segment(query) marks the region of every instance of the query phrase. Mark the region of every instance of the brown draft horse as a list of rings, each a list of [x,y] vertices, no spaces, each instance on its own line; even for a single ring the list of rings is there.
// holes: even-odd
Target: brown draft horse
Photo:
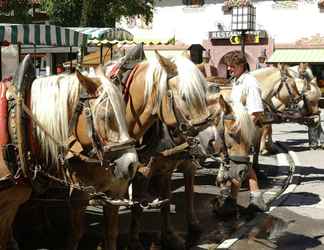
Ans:
[[[126,116],[129,132],[132,137],[139,141],[151,126],[159,119],[171,132],[173,139],[172,144],[178,145],[184,142],[191,140],[208,127],[210,114],[207,107],[207,83],[201,73],[197,68],[188,58],[181,56],[171,59],[166,58],[156,53],[156,58],[149,61],[145,61],[137,65],[130,85],[125,93],[128,97],[126,112]],[[175,160],[170,157],[165,157],[157,152],[158,157],[152,157],[150,164],[151,168],[144,175],[159,182],[159,192],[158,196],[163,200],[171,198],[171,194],[170,185],[172,172],[177,168],[182,169],[185,175],[186,203],[187,212],[186,215],[189,232],[197,232],[198,228],[198,220],[194,212],[193,195],[193,188],[195,165],[192,160]],[[184,249],[184,242],[178,238],[171,227],[170,218],[170,205],[169,203],[161,208],[162,222],[162,242],[168,243],[167,249]],[[132,208],[132,220],[130,232],[130,248],[140,248],[139,237],[139,232],[141,212],[141,208]],[[194,141],[199,141],[193,148],[201,150],[203,146],[209,143],[203,143],[196,138]],[[211,138],[215,138],[215,131],[210,129],[207,137]],[[109,75],[108,71],[105,75]]]
[[[224,98],[221,91],[214,87],[213,86],[217,87],[217,84],[211,84],[209,87],[210,91],[208,104],[208,107],[216,112],[215,119],[215,125],[217,128],[218,135],[217,140],[213,142],[214,154],[220,155],[223,159],[223,163],[220,168],[216,179],[216,183],[221,189],[221,194],[223,188],[229,190],[231,189],[232,183],[232,179],[235,179],[242,184],[248,174],[248,171],[251,164],[250,159],[251,147],[257,143],[260,135],[260,129],[255,125],[246,109],[242,106],[232,107]],[[213,201],[214,212],[224,215],[234,211],[220,211],[223,207],[224,197],[221,196]],[[213,92],[213,88],[218,90],[214,91]]]
[[[210,142],[216,140],[217,134],[216,128],[214,124],[205,126],[205,121],[214,110],[208,108],[208,86],[203,76],[194,64],[187,58],[181,56],[172,59],[168,59],[163,57],[157,53],[157,60],[151,61],[146,61],[138,65],[134,74],[132,82],[127,93],[129,97],[127,105],[127,110],[126,114],[130,135],[139,141],[156,120],[160,120],[163,123],[171,130],[178,133],[175,140],[171,144],[179,140],[186,140],[185,130],[179,130],[179,122],[183,122],[176,113],[181,112],[186,121],[185,124],[198,127],[197,139],[199,140],[199,147],[204,154],[208,154]],[[185,182],[186,208],[186,216],[189,233],[198,233],[200,229],[198,225],[198,219],[194,211],[193,196],[193,191],[195,167],[194,161],[190,160],[172,159],[172,157],[165,157],[156,153],[152,155],[151,162],[151,168],[145,175],[151,177],[151,184],[157,180],[159,189],[158,194],[161,199],[171,199],[171,194],[170,185],[171,175],[174,169],[179,168],[184,172]],[[162,220],[162,241],[166,246],[167,249],[184,249],[184,242],[174,234],[170,221],[170,204],[161,208]],[[141,210],[140,208],[133,208],[132,212],[132,220],[130,232],[130,249],[141,249],[141,245],[139,242],[139,237]]]
[[[71,195],[70,200],[72,224],[68,242],[68,249],[77,249],[79,241],[84,230],[84,211],[92,195],[105,193],[110,199],[121,199],[127,191],[130,182],[139,166],[138,157],[127,130],[124,104],[119,90],[105,78],[90,79],[77,72],[70,75],[64,74],[37,79],[33,82],[30,93],[29,118],[33,123],[32,130],[27,133],[31,136],[32,146],[32,158],[28,166],[29,171],[36,171],[49,182],[53,182],[53,178],[60,178],[60,184],[70,189]],[[10,238],[12,224],[19,206],[29,199],[32,191],[32,186],[29,179],[21,178],[13,185],[0,191],[0,249],[6,249],[9,236]],[[104,206],[107,228],[105,239],[107,249],[115,249],[118,230],[118,206],[109,204]],[[59,159],[61,153],[66,156],[71,155],[68,164],[63,165]],[[66,142],[71,134],[75,138],[73,147],[66,146]],[[31,60],[28,56],[22,64],[33,68]],[[94,157],[90,155],[90,150],[96,149]],[[11,91],[10,97],[16,98],[15,91]],[[10,130],[10,135],[13,139],[14,130]],[[1,164],[6,164],[2,159]]]

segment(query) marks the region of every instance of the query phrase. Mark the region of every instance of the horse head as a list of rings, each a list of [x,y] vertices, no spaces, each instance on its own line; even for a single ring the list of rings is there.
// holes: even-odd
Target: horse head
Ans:
[[[161,108],[156,110],[161,119],[165,119],[171,126],[177,123],[181,123],[186,124],[191,127],[198,127],[206,121],[208,120],[209,113],[206,106],[206,97],[207,83],[203,76],[193,63],[187,58],[183,56],[179,56],[172,59],[166,58],[156,52],[157,58],[162,70],[164,73],[164,83],[160,84],[157,95],[159,96],[157,100],[160,101]],[[147,80],[147,86],[152,84]]]
[[[210,93],[208,100],[208,107],[214,114],[214,124],[217,130],[218,137],[211,145],[215,153],[222,156],[226,164],[244,167],[245,170],[249,164],[249,156],[251,147],[256,142],[257,130],[247,111],[244,107],[232,107],[223,97],[221,93]],[[237,176],[238,181],[244,181]]]
[[[135,142],[129,135],[125,115],[125,105],[120,90],[103,75],[103,71],[99,69],[96,73],[96,78],[91,78],[84,75],[77,71],[76,73],[77,77],[87,94],[85,98],[89,98],[89,110],[84,111],[85,118],[87,121],[87,126],[90,127],[89,120],[89,112],[92,112],[92,116],[93,128],[91,129],[93,134],[90,137],[93,148],[95,140],[97,144],[97,153],[102,153],[102,159],[110,161],[116,166],[115,170],[125,177],[132,178],[134,175],[138,166],[138,158],[134,146]],[[83,131],[89,134],[89,127],[88,131]]]
[[[117,179],[128,185],[128,181],[134,176],[138,166],[138,157],[134,147],[134,142],[128,134],[125,116],[124,104],[118,89],[104,77],[91,78],[84,75],[77,71],[75,74],[67,75],[59,75],[41,78],[35,80],[32,86],[31,99],[31,106],[33,114],[42,126],[36,126],[36,139],[40,147],[42,157],[48,165],[58,166],[58,155],[64,154],[66,159],[74,162],[76,161],[85,167],[78,169],[83,173],[82,177],[98,188],[103,192],[112,187],[108,185],[118,185],[107,181],[108,174],[110,180]],[[92,179],[84,174],[85,168],[89,171],[93,171],[92,177],[98,172],[102,173],[100,177],[102,181]],[[62,152],[62,145],[64,145],[65,151]],[[45,133],[43,128],[47,129]]]

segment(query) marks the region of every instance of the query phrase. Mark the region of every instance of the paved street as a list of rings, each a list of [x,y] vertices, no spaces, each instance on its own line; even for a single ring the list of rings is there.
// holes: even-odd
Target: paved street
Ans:
[[[228,246],[235,250],[256,249],[260,250],[277,249],[324,249],[322,245],[324,241],[324,202],[322,201],[324,185],[324,167],[321,160],[324,150],[309,151],[307,141],[307,131],[305,126],[294,124],[283,124],[273,126],[274,134],[273,139],[289,148],[289,157],[283,153],[260,157],[261,169],[268,178],[260,182],[266,201],[271,205],[269,213],[259,214],[249,222],[243,215],[239,220],[224,220],[213,215],[210,202],[218,191],[214,184],[216,169],[200,169],[197,174],[195,204],[200,221],[204,231],[201,238],[192,249],[215,249]],[[48,218],[47,224],[41,224],[34,221],[28,223],[33,226],[26,231],[20,232],[20,240],[24,242],[22,249],[31,249],[46,248],[56,246],[52,249],[60,249],[62,245],[55,245],[62,241],[67,232],[61,227],[66,213],[63,208],[55,207],[51,208],[47,206],[39,209],[30,208],[29,214],[42,214],[44,210],[59,213],[62,220],[56,220],[52,213]],[[183,175],[178,171],[173,177],[172,222],[179,235],[185,237],[186,225],[184,215],[185,211],[184,200]],[[102,210],[98,208],[89,208],[88,219],[89,230],[80,247],[85,250],[94,249],[102,240]],[[142,238],[148,250],[153,242],[157,250],[158,249],[160,222],[159,209],[146,211],[143,222],[143,231]],[[120,249],[127,247],[127,236],[130,219],[130,210],[121,208],[121,226]],[[282,194],[282,189],[286,184],[289,171],[290,158],[295,162],[295,172],[290,184]],[[239,205],[245,208],[248,204],[248,191],[244,186],[239,195]]]
[[[280,249],[287,250],[320,249],[324,249],[324,205],[323,201],[324,193],[324,165],[322,160],[324,152],[323,150],[309,151],[307,147],[307,132],[306,127],[294,124],[287,124],[283,125],[274,125],[274,139],[285,143],[294,152],[290,152],[294,159],[296,166],[296,170],[293,182],[288,188],[279,201],[278,207],[273,207],[270,215],[262,215],[263,224],[254,227],[248,236],[246,236],[231,248],[236,250],[243,249]]]

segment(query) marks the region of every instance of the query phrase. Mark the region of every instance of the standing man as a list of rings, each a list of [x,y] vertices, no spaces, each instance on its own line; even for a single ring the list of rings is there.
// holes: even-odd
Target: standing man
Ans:
[[[234,107],[237,105],[241,105],[245,106],[253,121],[256,126],[260,126],[261,119],[264,110],[261,96],[261,92],[258,81],[248,71],[248,64],[245,56],[242,52],[238,51],[233,51],[228,54],[225,58],[225,62],[227,66],[229,72],[233,78],[232,83],[233,83],[231,95],[231,100]],[[263,199],[263,196],[259,188],[257,177],[255,171],[252,167],[249,167],[247,174],[247,178],[249,182],[250,194],[250,207],[251,207],[259,211],[263,211],[267,210],[266,204]],[[232,199],[236,200],[237,197],[232,197],[237,196],[241,183],[233,179],[231,189]]]
[[[216,76],[217,76],[217,68],[213,66],[210,62],[210,52],[208,51],[203,51],[202,54],[202,63],[198,64],[197,66],[198,68],[202,73],[207,80],[209,80]]]
[[[265,49],[261,51],[261,53],[258,57],[258,61],[256,65],[256,69],[259,69],[268,67],[268,66],[265,62],[267,57],[266,55],[266,51]]]

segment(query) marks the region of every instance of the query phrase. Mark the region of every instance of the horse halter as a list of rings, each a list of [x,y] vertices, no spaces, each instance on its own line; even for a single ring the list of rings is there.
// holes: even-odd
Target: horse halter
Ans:
[[[232,162],[240,164],[249,164],[250,162],[250,158],[247,156],[234,155],[230,155],[228,151],[228,147],[226,143],[225,128],[225,120],[230,120],[235,121],[235,116],[231,114],[229,115],[224,114],[224,112],[222,112],[221,115],[219,122],[217,126],[217,130],[219,133],[222,140],[223,145],[223,149],[224,159],[223,161],[224,165],[229,165],[231,161]]]
[[[304,92],[300,93],[298,91],[298,96],[294,98],[291,88],[288,83],[288,77],[286,73],[281,72],[280,82],[278,87],[274,95],[275,96],[279,96],[279,93],[281,89],[285,86],[288,92],[289,98],[288,102],[287,109],[293,111],[302,112],[302,110],[303,108],[308,111],[309,110],[308,107],[306,97]],[[299,109],[298,104],[300,102],[303,101],[303,107]]]
[[[195,159],[205,159],[206,155],[199,147],[200,141],[196,137],[199,133],[212,124],[213,118],[211,114],[207,116],[202,119],[192,120],[188,120],[181,109],[177,99],[179,97],[175,97],[171,89],[169,89],[168,94],[168,99],[169,103],[168,105],[173,113],[175,117],[176,121],[176,127],[175,132],[179,135],[185,139],[189,146],[189,154]]]
[[[102,163],[104,162],[106,157],[111,155],[134,147],[135,143],[135,140],[131,139],[124,142],[111,145],[103,145],[100,139],[98,134],[95,129],[93,118],[93,113],[92,113],[89,101],[91,99],[95,99],[99,96],[91,96],[81,87],[81,91],[78,104],[76,106],[73,115],[69,124],[69,135],[75,134],[77,136],[76,128],[78,119],[83,110],[84,110],[86,118],[87,123],[88,135],[91,140],[92,144],[92,149],[86,153],[90,157],[97,156],[98,160]]]

